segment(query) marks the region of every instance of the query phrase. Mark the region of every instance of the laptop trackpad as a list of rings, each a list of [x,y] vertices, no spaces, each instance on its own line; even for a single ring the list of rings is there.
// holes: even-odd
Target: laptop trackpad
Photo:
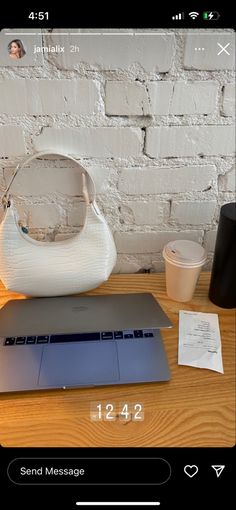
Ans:
[[[116,343],[107,341],[105,342],[80,342],[75,344],[71,344],[49,345],[44,347],[42,362],[40,371],[39,384],[40,387],[46,387],[50,386],[55,387],[71,386],[95,384],[111,383],[119,380],[119,373],[117,352]]]

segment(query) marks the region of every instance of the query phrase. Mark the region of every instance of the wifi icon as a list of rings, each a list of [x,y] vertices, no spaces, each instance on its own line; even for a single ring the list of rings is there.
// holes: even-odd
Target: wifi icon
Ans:
[[[195,11],[191,12],[190,11],[189,15],[191,18],[191,19],[195,20],[199,15],[199,13],[197,12],[193,12]]]

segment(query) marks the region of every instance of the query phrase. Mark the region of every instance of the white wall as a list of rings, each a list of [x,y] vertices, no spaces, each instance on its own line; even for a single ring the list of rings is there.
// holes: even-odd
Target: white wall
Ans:
[[[200,40],[184,31],[180,35],[169,30],[167,35],[131,36],[89,36],[37,35],[37,45],[79,45],[80,53],[72,52],[28,55],[14,64],[1,52],[0,63],[0,192],[4,189],[16,164],[28,153],[42,149],[65,151],[80,159],[82,165],[91,169],[98,188],[98,201],[113,231],[119,256],[115,271],[132,272],[148,269],[154,271],[163,270],[162,247],[169,239],[184,238],[198,241],[208,248],[208,268],[211,264],[220,206],[235,199],[235,178],[234,159],[235,145],[234,126],[235,102],[233,49],[228,59],[217,55],[217,41],[224,43],[229,39],[232,48],[234,35],[229,31],[222,35],[217,32],[210,38],[202,30],[201,46],[208,50],[193,50]],[[38,166],[33,176],[25,170],[14,186],[20,215],[30,227],[32,235],[39,239],[54,240],[61,239],[78,231],[84,209],[78,196],[76,171],[69,164],[55,169]],[[1,47],[7,46],[6,37],[1,33]],[[33,42],[27,35],[26,46]]]

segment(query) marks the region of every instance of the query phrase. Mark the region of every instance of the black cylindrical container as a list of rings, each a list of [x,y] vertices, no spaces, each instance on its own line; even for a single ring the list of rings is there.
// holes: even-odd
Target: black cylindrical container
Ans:
[[[215,304],[223,308],[234,308],[236,305],[236,203],[228,203],[221,207],[215,249],[212,271],[209,292],[209,299]]]

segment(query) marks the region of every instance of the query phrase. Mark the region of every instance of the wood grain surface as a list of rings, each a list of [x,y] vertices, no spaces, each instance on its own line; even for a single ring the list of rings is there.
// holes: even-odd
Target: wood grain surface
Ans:
[[[138,384],[79,389],[56,390],[32,392],[6,393],[0,395],[0,443],[6,446],[71,446],[138,447],[164,446],[213,447],[234,446],[235,439],[235,311],[220,308],[212,304],[207,297],[210,277],[209,273],[202,273],[197,286],[193,300],[188,303],[180,303],[169,300],[166,294],[164,274],[112,275],[108,281],[100,287],[85,294],[96,295],[118,293],[151,292],[163,308],[175,326],[171,329],[161,330],[170,366],[172,377],[169,382],[161,383]],[[219,315],[223,357],[224,374],[208,370],[177,365],[178,331],[178,317],[180,309],[215,313]],[[121,403],[142,403],[144,410],[144,421],[121,421],[119,413],[115,421],[91,421],[91,409],[96,403],[112,403],[116,411],[120,410]],[[8,292],[0,283],[0,308],[10,299],[26,298],[24,296]]]

